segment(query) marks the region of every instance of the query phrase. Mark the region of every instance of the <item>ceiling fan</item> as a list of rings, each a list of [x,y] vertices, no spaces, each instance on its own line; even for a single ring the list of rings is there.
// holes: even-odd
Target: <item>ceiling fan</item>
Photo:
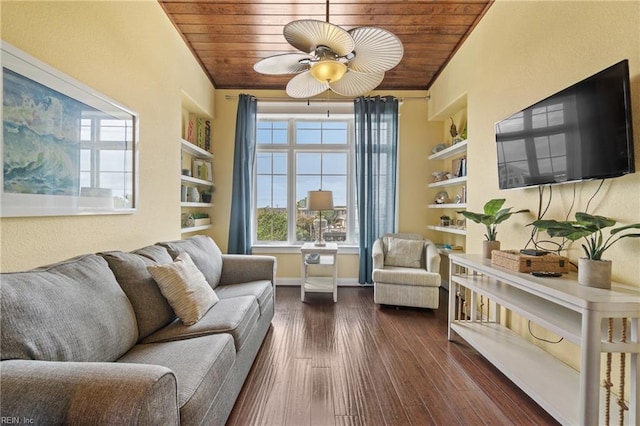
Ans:
[[[343,96],[360,96],[372,90],[382,82],[385,72],[396,66],[403,57],[403,46],[400,40],[389,31],[376,27],[359,27],[347,31],[336,25],[329,23],[329,0],[326,1],[326,21],[306,19],[293,21],[284,26],[283,33],[288,43],[303,53],[289,53],[272,56],[261,60],[254,65],[254,70],[260,73],[269,75],[296,74],[287,84],[286,91],[289,96],[295,98],[309,98],[329,90]]]

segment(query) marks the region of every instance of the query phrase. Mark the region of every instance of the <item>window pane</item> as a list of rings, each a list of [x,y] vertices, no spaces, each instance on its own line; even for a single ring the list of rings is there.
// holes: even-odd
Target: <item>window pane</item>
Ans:
[[[265,242],[286,242],[288,238],[287,219],[287,153],[281,153],[259,152],[256,185],[256,237],[258,241]]]
[[[287,121],[258,120],[257,124],[256,139],[257,144],[288,144],[288,125]]]
[[[320,174],[321,170],[321,153],[298,153],[296,157],[296,170],[297,174]]]

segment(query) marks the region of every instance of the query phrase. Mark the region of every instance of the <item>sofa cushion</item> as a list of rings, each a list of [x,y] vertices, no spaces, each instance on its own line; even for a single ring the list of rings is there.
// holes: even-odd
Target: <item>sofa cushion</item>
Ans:
[[[147,269],[148,266],[172,263],[172,258],[164,247],[155,245],[145,247],[130,253],[119,251],[100,253],[102,257],[106,259],[117,280],[132,304],[137,319],[139,339],[143,338],[166,325],[176,318],[174,311],[162,294],[157,284]]]
[[[23,359],[53,361],[106,362],[116,360],[134,345],[138,337],[138,329],[133,308],[104,259],[93,253],[29,271],[2,274],[0,290],[2,359]]]
[[[439,287],[441,283],[441,279],[440,274],[427,272],[426,270],[419,268],[390,267],[386,266],[382,269],[375,269],[372,273],[372,278],[375,283],[380,283],[428,287]]]
[[[171,306],[176,314],[185,325],[193,325],[219,300],[213,289],[209,285],[204,276],[197,268],[187,253],[181,253],[172,263],[158,266],[148,266],[147,268],[160,288],[160,290]]]
[[[189,339],[181,341],[137,345],[117,361],[121,363],[132,363],[157,365],[167,367],[175,374],[178,386],[178,405],[180,409],[180,424],[192,424],[199,423],[204,417],[212,400],[218,392],[235,362],[235,351],[233,340],[229,334],[218,334]]]
[[[388,242],[387,253],[384,260],[385,265],[402,267],[421,268],[421,261],[424,250],[424,241],[389,237]]]
[[[260,281],[255,281],[229,285],[221,285],[217,287],[215,291],[219,298],[224,299],[241,296],[245,296],[250,295],[256,297],[260,310],[260,314],[264,313],[264,309],[268,307],[272,301],[273,297],[273,286],[270,281],[262,280]]]
[[[222,253],[216,244],[210,237],[202,235],[197,235],[187,239],[168,242],[157,243],[160,245],[167,248],[168,252],[174,259],[182,252],[188,253],[196,266],[203,274],[210,285],[215,289],[219,282],[222,270]]]
[[[152,343],[178,340],[214,334],[227,333],[232,334],[236,349],[239,351],[260,317],[257,299],[251,295],[231,298],[222,299],[216,304],[195,324],[189,326],[184,324],[179,320],[175,320],[167,326],[144,339],[141,343]]]

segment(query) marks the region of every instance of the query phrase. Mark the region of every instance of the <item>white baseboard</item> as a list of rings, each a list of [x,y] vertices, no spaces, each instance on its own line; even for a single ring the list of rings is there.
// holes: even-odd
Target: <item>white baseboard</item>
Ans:
[[[276,286],[293,286],[300,287],[300,278],[296,277],[277,277],[276,280]],[[369,285],[363,285],[359,284],[357,278],[340,278],[338,281],[338,287],[352,287],[371,286]]]

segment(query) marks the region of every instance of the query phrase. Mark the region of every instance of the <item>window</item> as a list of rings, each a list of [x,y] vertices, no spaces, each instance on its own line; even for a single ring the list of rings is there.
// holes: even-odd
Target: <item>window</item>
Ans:
[[[254,244],[291,245],[314,240],[321,225],[324,240],[351,244],[355,242],[357,230],[355,220],[353,114],[332,114],[329,118],[312,115],[259,114],[257,125],[257,153],[255,174],[254,215]],[[321,222],[317,211],[306,211],[306,199],[308,190],[332,190],[335,210],[323,211]]]

